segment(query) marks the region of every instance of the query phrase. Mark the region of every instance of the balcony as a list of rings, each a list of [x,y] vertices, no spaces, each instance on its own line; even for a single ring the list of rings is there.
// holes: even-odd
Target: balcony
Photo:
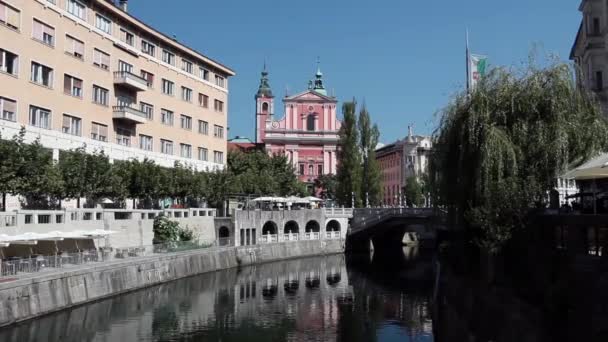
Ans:
[[[147,117],[145,113],[135,108],[131,107],[127,105],[119,105],[113,107],[113,119],[125,121],[126,123],[137,124],[142,124],[147,121]]]
[[[129,72],[125,71],[118,71],[114,73],[114,84],[119,86],[123,86],[135,91],[146,91],[149,87],[148,81],[145,79]]]

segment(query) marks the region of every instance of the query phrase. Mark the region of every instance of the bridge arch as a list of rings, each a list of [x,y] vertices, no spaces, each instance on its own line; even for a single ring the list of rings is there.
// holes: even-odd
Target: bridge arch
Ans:
[[[299,226],[297,222],[292,220],[286,223],[284,227],[284,234],[298,234],[299,232]]]
[[[311,220],[310,222],[309,220],[305,227],[305,231],[308,233],[313,232],[320,232],[320,227],[319,223],[315,220]]]
[[[265,235],[273,235],[277,234],[278,230],[277,225],[275,222],[271,221],[267,221],[263,226],[262,230],[262,234]]]
[[[336,220],[331,220],[327,223],[326,227],[326,231],[329,232],[341,231],[341,223]]]

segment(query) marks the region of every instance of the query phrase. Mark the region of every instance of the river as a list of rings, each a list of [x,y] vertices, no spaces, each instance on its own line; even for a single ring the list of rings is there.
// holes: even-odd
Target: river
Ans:
[[[431,256],[414,248],[405,248],[403,255],[386,260],[368,255],[349,257],[338,255],[291,260],[205,274],[122,295],[106,300],[60,312],[0,330],[0,342],[43,341],[47,342],[86,341],[114,342],[127,341],[341,341],[349,342],[366,341],[433,341],[433,334],[430,305],[433,283]]]

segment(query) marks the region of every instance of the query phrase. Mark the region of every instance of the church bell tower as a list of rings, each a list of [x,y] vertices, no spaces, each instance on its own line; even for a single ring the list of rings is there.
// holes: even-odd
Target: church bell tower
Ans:
[[[260,84],[257,92],[255,96],[256,104],[256,120],[255,143],[264,143],[266,127],[266,122],[272,120],[274,112],[274,97],[268,81],[268,73],[266,69],[266,65],[265,63],[261,75]]]

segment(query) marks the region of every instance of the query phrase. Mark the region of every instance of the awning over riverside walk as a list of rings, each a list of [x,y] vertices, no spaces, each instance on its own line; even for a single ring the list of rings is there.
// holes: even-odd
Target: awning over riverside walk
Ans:
[[[28,232],[16,235],[12,235],[0,234],[0,247],[7,247],[10,245],[35,245],[39,241],[61,241],[65,239],[94,239],[104,237],[116,233],[115,231],[103,230],[97,229],[99,230],[85,231],[71,231],[69,232],[57,231],[46,233],[36,233]]]
[[[564,174],[561,178],[567,179],[584,180],[588,180],[604,178],[608,178],[608,153],[605,153]]]

